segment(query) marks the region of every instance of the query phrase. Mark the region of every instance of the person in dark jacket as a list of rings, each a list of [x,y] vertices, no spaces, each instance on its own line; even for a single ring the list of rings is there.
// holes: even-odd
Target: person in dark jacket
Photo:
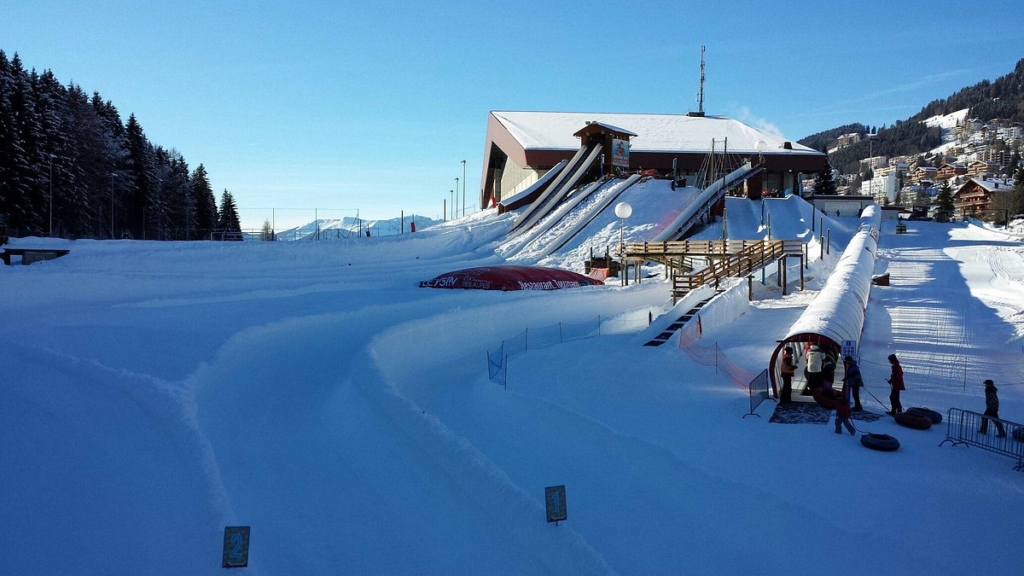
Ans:
[[[860,399],[860,389],[863,384],[863,382],[859,367],[853,357],[848,355],[844,359],[844,369],[843,386],[851,393],[854,405],[851,409],[853,411],[863,411]]]
[[[792,379],[797,368],[796,364],[793,357],[793,348],[789,346],[785,347],[780,369],[780,373],[782,381],[782,389],[780,397],[780,404],[787,404],[791,403],[792,389]]]
[[[997,430],[997,437],[1006,437],[1005,430],[1002,423],[998,420],[999,400],[997,394],[997,389],[991,379],[984,380],[986,403],[986,407],[979,432],[981,434],[987,434],[989,417],[997,419],[993,421]]]
[[[831,387],[835,380],[835,374],[837,366],[837,354],[830,350],[825,350],[822,355],[822,381],[824,385]]]
[[[891,365],[891,374],[887,381],[891,387],[890,401],[892,407],[888,414],[892,415],[903,412],[903,408],[900,399],[900,394],[905,388],[903,370],[896,355],[891,353],[887,358]]]

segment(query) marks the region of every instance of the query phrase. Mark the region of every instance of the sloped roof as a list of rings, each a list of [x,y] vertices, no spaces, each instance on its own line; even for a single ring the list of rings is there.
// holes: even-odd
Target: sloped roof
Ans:
[[[695,117],[678,114],[643,114],[564,112],[491,111],[494,117],[525,150],[577,150],[580,144],[574,134],[589,122],[596,122],[637,134],[631,141],[631,152],[658,152],[667,153],[691,150],[703,154],[709,151],[713,138],[718,146],[727,146],[730,153],[753,154],[759,152],[757,142],[764,142],[761,152],[768,154],[820,155],[820,152],[773,134],[754,128],[734,119],[718,116]],[[791,149],[783,148],[786,142],[790,143]]]
[[[971,178],[958,187],[953,193],[954,197],[973,183],[975,185],[991,193],[1012,192],[1015,186],[1015,180],[1011,179],[993,179]]]

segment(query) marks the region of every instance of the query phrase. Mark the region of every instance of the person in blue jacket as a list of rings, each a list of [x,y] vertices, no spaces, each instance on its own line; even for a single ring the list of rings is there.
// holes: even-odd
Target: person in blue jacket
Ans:
[[[844,388],[848,390],[852,396],[854,404],[851,411],[862,411],[863,409],[860,399],[860,389],[863,384],[861,373],[858,365],[852,356],[848,355],[844,357],[844,369],[843,384]]]

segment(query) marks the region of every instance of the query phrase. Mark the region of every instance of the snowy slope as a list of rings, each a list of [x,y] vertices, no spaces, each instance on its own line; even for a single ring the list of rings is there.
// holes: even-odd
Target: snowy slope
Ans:
[[[513,218],[489,211],[412,234],[351,242],[185,243],[16,240],[17,245],[65,245],[69,256],[29,266],[0,266],[0,527],[0,574],[219,574],[225,525],[252,526],[248,574],[680,574],[958,573],[1016,574],[1019,570],[1017,526],[1024,509],[1013,461],[976,449],[938,447],[944,430],[912,431],[884,419],[858,427],[899,437],[901,451],[887,454],[866,450],[851,436],[833,434],[831,425],[771,423],[772,401],[750,418],[747,391],[673,346],[644,348],[647,311],[668,309],[668,286],[657,278],[627,287],[507,293],[421,289],[416,283],[448,270],[503,261],[497,252]],[[908,372],[904,405],[983,410],[982,378],[998,382],[1004,418],[1023,421],[1024,249],[1019,242],[969,225],[909,222],[906,236],[883,230],[877,269],[891,273],[892,286],[873,288],[860,350],[868,391],[885,401],[885,355],[896,351]],[[762,371],[772,348],[822,285],[832,253],[819,260],[812,249],[807,289],[782,296],[772,281],[712,304],[705,313],[703,346],[711,346],[750,373]],[[544,334],[552,324],[592,322],[601,317],[602,336],[530,350],[510,362],[507,389],[488,381],[484,354],[525,330]],[[766,202],[774,237],[808,237],[809,206],[796,198]],[[763,237],[760,203],[730,198],[726,226],[730,237]],[[655,209],[638,190],[626,238],[641,239],[673,215]],[[544,487],[565,484],[569,519],[557,526],[544,522]],[[613,216],[586,231],[596,245],[618,241],[619,222]],[[549,260],[570,268],[582,244]],[[825,217],[826,229],[848,229],[852,222]],[[880,404],[865,395],[868,409],[881,413]],[[720,223],[705,232],[721,237]]]

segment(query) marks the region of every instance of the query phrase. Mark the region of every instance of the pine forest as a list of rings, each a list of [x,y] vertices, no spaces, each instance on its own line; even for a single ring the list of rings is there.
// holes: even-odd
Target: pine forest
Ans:
[[[221,239],[240,232],[237,208],[231,193],[224,189],[219,210],[206,169],[201,163],[192,170],[181,153],[149,142],[138,119],[132,114],[124,123],[116,107],[95,92],[90,96],[72,82],[65,86],[50,72],[26,71],[17,53],[11,59],[0,49],[0,222],[14,235],[57,236],[67,238],[127,238],[157,240]]]

